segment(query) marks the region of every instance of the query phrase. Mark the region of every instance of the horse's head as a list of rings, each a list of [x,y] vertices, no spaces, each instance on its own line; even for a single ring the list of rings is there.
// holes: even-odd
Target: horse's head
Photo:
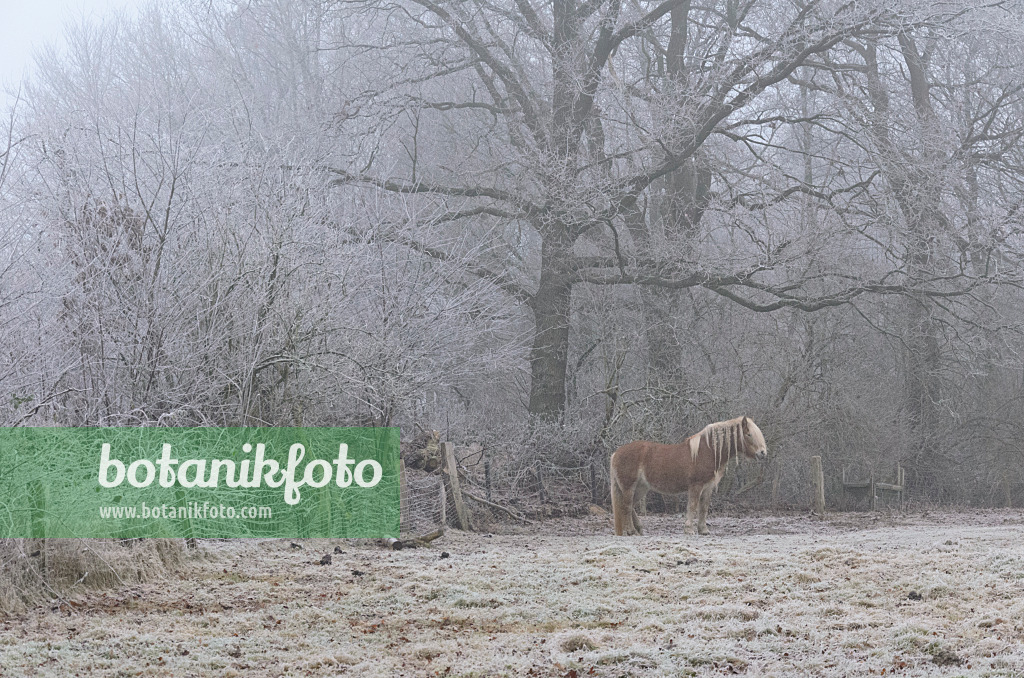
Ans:
[[[758,426],[748,417],[744,416],[742,420],[743,444],[743,450],[746,457],[761,460],[766,459],[768,455],[767,450],[766,443],[762,433]]]

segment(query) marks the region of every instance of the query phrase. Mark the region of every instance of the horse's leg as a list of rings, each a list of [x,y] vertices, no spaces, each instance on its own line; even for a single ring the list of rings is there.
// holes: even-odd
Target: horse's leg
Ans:
[[[615,534],[618,536],[623,536],[626,526],[627,518],[631,519],[630,506],[624,502],[624,494],[616,473],[615,474],[614,463],[611,468],[611,493],[613,517]]]
[[[687,506],[686,519],[684,525],[684,532],[687,534],[695,534],[696,532],[694,525],[694,521],[698,511],[698,507],[702,487],[699,485],[691,485],[687,492]]]
[[[621,504],[622,512],[622,521],[625,535],[631,535],[636,534],[635,523],[635,510],[634,506],[635,490],[635,486],[632,488],[624,488],[621,490],[622,494],[622,500]]]
[[[708,483],[704,487],[699,496],[698,517],[697,530],[699,534],[703,535],[710,534],[706,524],[706,519],[712,494],[714,487],[714,483]]]
[[[621,505],[621,491],[613,479],[612,484],[612,507],[614,527],[614,531],[617,536],[622,536],[624,528],[624,518],[623,509]]]
[[[632,513],[632,523],[636,534],[643,535],[643,530],[639,518],[639,513],[635,505],[639,505],[643,511],[642,515],[646,515],[646,500],[649,487],[645,485],[641,482],[637,483],[636,492],[636,499]]]

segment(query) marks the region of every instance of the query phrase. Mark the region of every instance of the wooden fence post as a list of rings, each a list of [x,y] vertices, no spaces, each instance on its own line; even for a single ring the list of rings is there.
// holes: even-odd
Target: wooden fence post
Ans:
[[[399,533],[403,535],[408,528],[409,518],[407,514],[409,510],[408,501],[409,500],[406,479],[406,468],[404,458],[399,457],[399,510],[400,514],[399,525]]]
[[[440,524],[444,529],[447,525],[447,501],[445,483],[443,480],[439,483],[440,495]]]
[[[47,496],[46,488],[42,481],[33,481],[28,485],[28,489],[30,512],[30,533],[33,538],[42,538],[46,537],[46,524]]]
[[[484,460],[485,481],[486,497],[490,502],[492,499],[491,469],[490,457],[488,453]]]
[[[457,464],[454,452],[454,443],[448,442],[441,442],[441,447],[443,463],[456,511],[456,516],[459,529],[466,530],[472,530],[469,514],[466,508],[459,483]]]
[[[46,518],[47,504],[47,489],[43,481],[31,481],[28,487],[30,510],[30,534],[36,539],[29,543],[34,544],[34,549],[30,553],[39,552],[39,570],[44,576],[47,572],[47,522]]]
[[[773,510],[778,506],[778,499],[781,477],[781,469],[777,468],[774,474],[771,487],[770,501],[770,505]]]
[[[179,520],[182,525],[185,536],[186,548],[191,549],[197,549],[197,541],[194,533],[192,521],[187,517],[182,517]],[[176,504],[179,509],[179,515],[184,516],[188,516],[188,503],[183,489],[177,488],[175,491],[175,498]]]
[[[813,512],[819,516],[824,516],[825,511],[824,482],[822,463],[821,456],[812,456],[810,460],[812,492],[812,504]]]

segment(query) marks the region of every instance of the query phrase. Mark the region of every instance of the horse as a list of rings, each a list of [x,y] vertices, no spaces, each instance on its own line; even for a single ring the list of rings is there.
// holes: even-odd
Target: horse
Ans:
[[[694,520],[697,520],[696,532],[703,535],[708,534],[706,518],[711,496],[725,472],[727,461],[740,456],[762,460],[767,458],[767,448],[762,432],[752,420],[745,416],[709,424],[698,433],[675,445],[643,441],[634,441],[620,447],[612,453],[610,460],[611,489],[615,534],[643,534],[634,503],[634,498],[643,502],[649,489],[664,494],[688,493],[687,512],[684,530],[686,534],[695,534]]]

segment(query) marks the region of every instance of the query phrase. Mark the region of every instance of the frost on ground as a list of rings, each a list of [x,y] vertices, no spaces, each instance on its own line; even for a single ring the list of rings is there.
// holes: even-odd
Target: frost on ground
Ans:
[[[713,537],[684,537],[681,517],[646,518],[650,537],[613,538],[605,516],[533,525],[533,534],[448,534],[431,548],[390,552],[373,545],[309,539],[294,549],[287,540],[205,542],[183,577],[87,596],[12,618],[0,618],[0,675],[195,676],[661,676],[741,674],[751,676],[1024,676],[1024,513],[1006,511],[900,517],[844,513],[823,522],[795,516],[715,516]],[[318,564],[326,552],[333,555],[330,565]]]

